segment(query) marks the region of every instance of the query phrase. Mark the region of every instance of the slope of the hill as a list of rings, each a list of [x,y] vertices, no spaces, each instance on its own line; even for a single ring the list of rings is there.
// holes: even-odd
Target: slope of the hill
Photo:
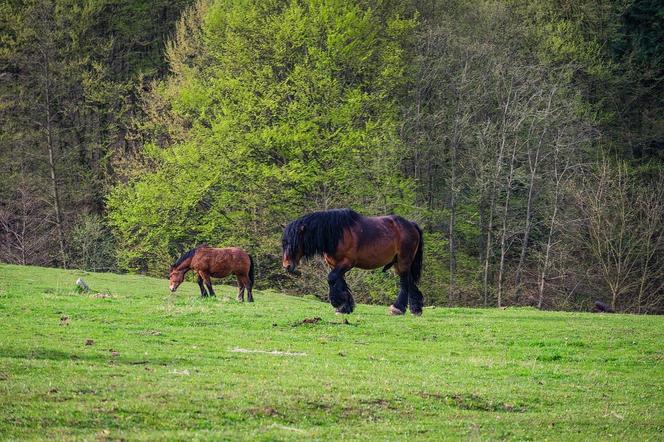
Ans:
[[[384,307],[358,305],[356,313],[345,318],[334,314],[330,306],[317,300],[292,297],[268,291],[256,291],[254,304],[235,302],[235,287],[219,286],[217,299],[200,299],[196,285],[186,282],[174,296],[168,292],[167,281],[137,276],[89,273],[0,264],[0,439],[253,439],[470,439],[659,439],[664,429],[664,317],[543,312],[529,309],[425,309],[423,317],[389,317]],[[76,294],[73,282],[82,275],[93,290],[91,294]]]

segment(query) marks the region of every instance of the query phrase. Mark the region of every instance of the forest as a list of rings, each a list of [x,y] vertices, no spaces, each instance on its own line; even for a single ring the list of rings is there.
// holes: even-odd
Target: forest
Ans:
[[[300,277],[289,277],[281,267],[281,237],[284,224],[310,211],[347,207],[366,215],[397,214],[418,222],[425,234],[424,269],[420,286],[427,305],[505,307],[515,305],[561,310],[589,310],[598,299],[619,312],[664,314],[664,8],[655,0],[115,0],[6,0],[0,4],[0,262],[165,276],[170,263],[197,244],[243,247],[256,259],[257,285],[300,294],[325,295],[324,263],[309,261]],[[391,273],[354,271],[347,275],[359,303],[387,303],[398,281]]]

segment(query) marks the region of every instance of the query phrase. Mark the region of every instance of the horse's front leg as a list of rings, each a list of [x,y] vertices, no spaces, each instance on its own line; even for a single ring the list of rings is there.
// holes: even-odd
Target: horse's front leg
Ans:
[[[342,265],[338,265],[328,274],[329,294],[329,300],[333,307],[335,307],[337,312],[340,313],[348,314],[353,312],[355,305],[351,292],[344,278],[344,274],[351,268]]]
[[[400,288],[398,293],[397,298],[394,303],[390,307],[389,312],[393,315],[400,315],[404,314],[408,305],[409,293],[411,285],[411,281],[410,272],[400,274]]]

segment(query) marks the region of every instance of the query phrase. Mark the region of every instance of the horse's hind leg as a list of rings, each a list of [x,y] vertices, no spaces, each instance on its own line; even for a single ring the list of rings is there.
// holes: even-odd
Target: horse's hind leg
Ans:
[[[254,302],[253,295],[253,285],[249,277],[247,275],[246,280],[246,285],[245,285],[247,289],[248,302]]]
[[[238,291],[237,300],[240,302],[244,302],[245,283],[244,278],[238,275],[236,275],[237,280],[238,284]]]
[[[411,283],[410,288],[408,292],[409,296],[409,307],[412,314],[418,316],[422,315],[422,310],[424,301],[422,293],[416,285],[411,279]]]
[[[203,277],[204,281],[209,293],[209,296],[216,296],[216,295],[213,288],[210,277],[208,274],[203,273]]]
[[[202,298],[203,297],[207,297],[208,295],[203,283],[203,279],[201,275],[202,274],[199,274],[197,280],[197,282],[199,286]]]
[[[237,276],[239,288],[240,286],[240,291],[238,295],[238,300],[243,303],[244,299],[244,295],[246,289],[247,292],[247,302],[253,302],[252,288],[249,277],[245,275],[238,275]]]

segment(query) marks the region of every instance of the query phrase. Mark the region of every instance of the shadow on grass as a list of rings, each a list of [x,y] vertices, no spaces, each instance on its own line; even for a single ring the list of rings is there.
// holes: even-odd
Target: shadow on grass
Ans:
[[[29,360],[71,361],[85,361],[101,363],[106,363],[110,362],[119,364],[132,365],[142,365],[147,364],[168,366],[166,365],[181,364],[184,362],[193,362],[185,358],[167,358],[161,357],[153,358],[135,358],[125,357],[110,351],[106,354],[97,352],[65,352],[57,350],[42,348],[38,348],[26,350],[22,350],[9,347],[0,347],[0,358],[5,358]]]

